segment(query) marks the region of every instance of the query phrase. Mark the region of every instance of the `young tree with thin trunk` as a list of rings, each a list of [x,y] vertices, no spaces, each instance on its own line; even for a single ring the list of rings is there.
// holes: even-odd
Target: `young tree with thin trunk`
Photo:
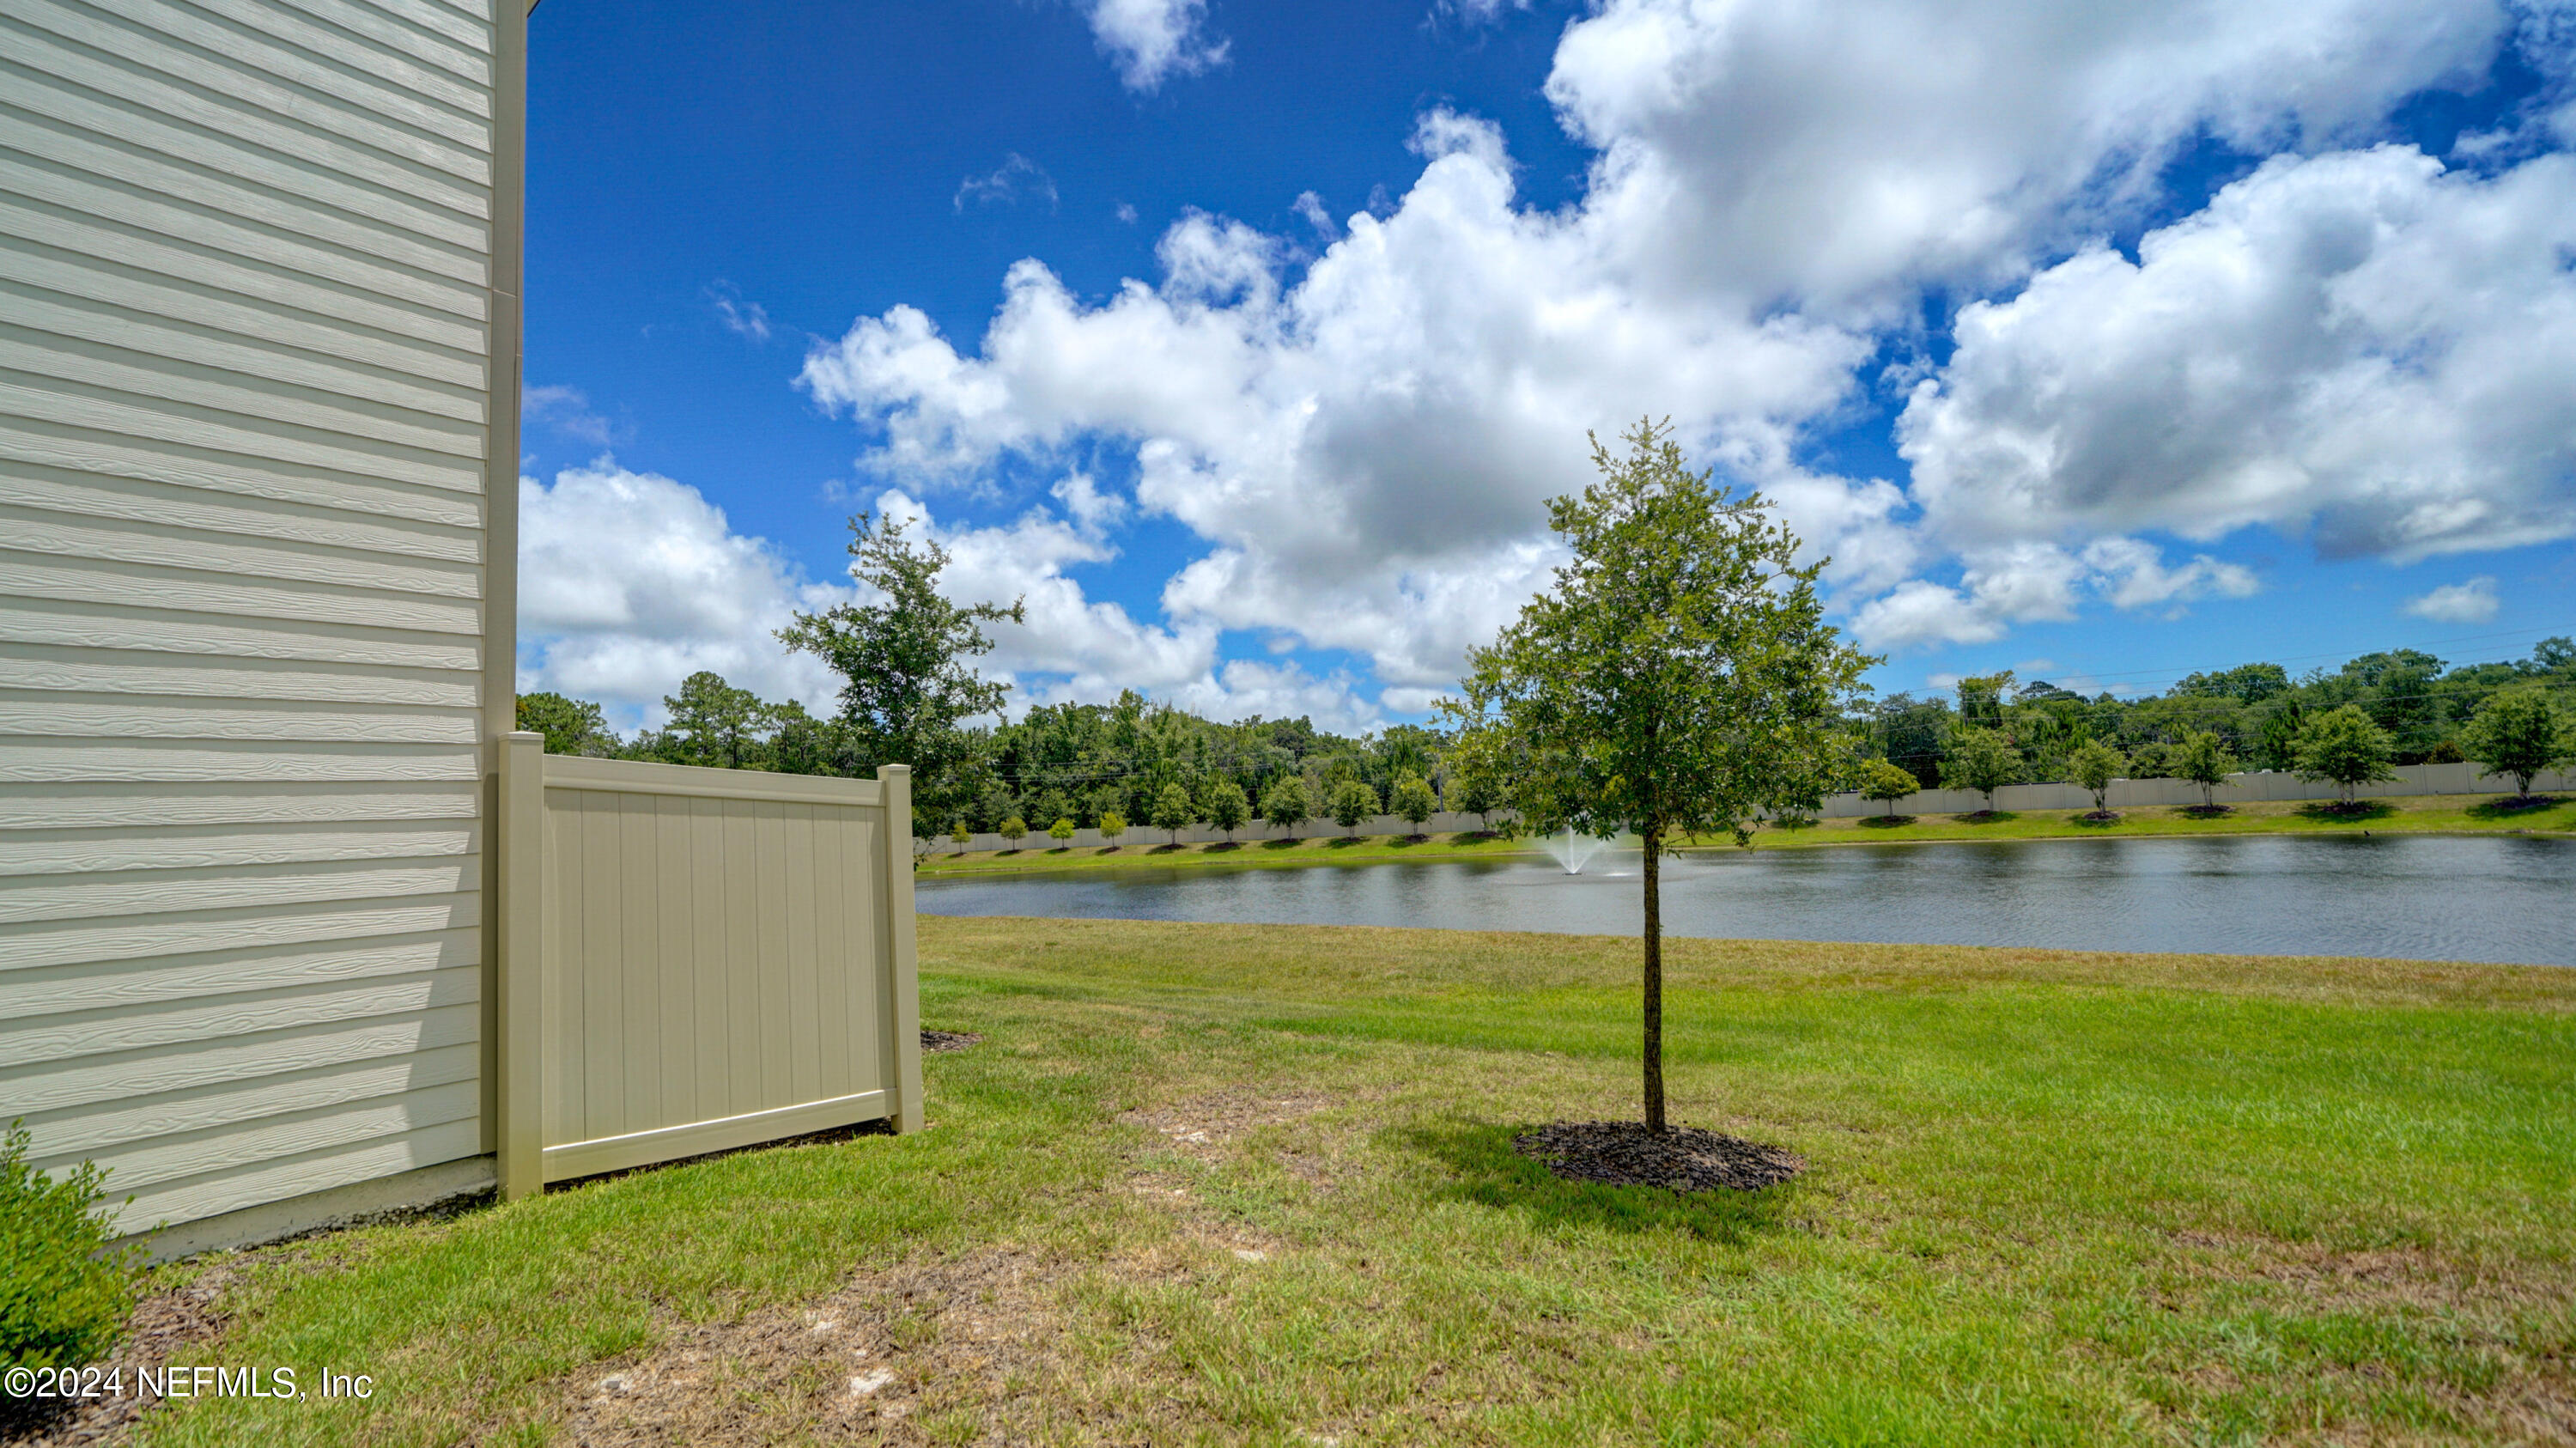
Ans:
[[[1233,843],[1233,832],[1244,825],[1250,817],[1250,804],[1243,788],[1230,778],[1218,782],[1209,792],[1207,806],[1209,822],[1224,832],[1228,843]]]
[[[1295,831],[1312,816],[1312,805],[1303,781],[1292,775],[1283,775],[1264,791],[1261,802],[1262,817],[1269,826]]]
[[[1883,759],[1872,759],[1864,766],[1860,792],[1864,799],[1886,802],[1888,818],[1895,815],[1895,803],[1918,792],[1921,784],[1912,773]]]
[[[1179,832],[1195,823],[1196,807],[1187,789],[1178,783],[1165,784],[1154,798],[1150,822],[1153,827],[1171,831],[1173,845],[1177,846]]]
[[[1346,781],[1333,789],[1328,800],[1329,817],[1355,838],[1356,825],[1379,814],[1380,802],[1374,790],[1363,781],[1354,778]]]
[[[1472,813],[1478,817],[1481,829],[1491,832],[1491,812],[1501,801],[1498,782],[1482,769],[1462,769],[1452,775],[1453,804],[1461,813]]]
[[[2238,762],[2215,733],[2210,731],[2196,731],[2186,738],[2172,765],[2177,776],[2202,787],[2204,795],[2204,811],[2215,812],[2214,790],[2225,782],[2238,768]]]
[[[1941,766],[1942,782],[1945,788],[1974,790],[1984,795],[1986,814],[1994,812],[1994,792],[2001,787],[2024,782],[2027,769],[2020,753],[2005,736],[1992,729],[1972,728],[1961,730],[1950,742]]]
[[[1110,847],[1114,847],[1127,828],[1127,823],[1123,816],[1115,811],[1107,811],[1101,815],[1098,828],[1103,839]]]
[[[1417,835],[1438,807],[1438,800],[1428,781],[1419,774],[1408,773],[1399,778],[1391,789],[1388,804],[1392,813],[1407,821]]]
[[[2533,779],[2576,755],[2576,732],[2563,722],[2547,698],[2535,689],[2506,690],[2488,698],[2461,733],[2462,752],[2490,775],[2509,776],[2515,780],[2517,798],[2529,798]]]
[[[1551,522],[1574,556],[1492,646],[1473,650],[1462,699],[1447,708],[1468,732],[1496,731],[1529,761],[1509,789],[1524,822],[1542,834],[1568,829],[1608,839],[1632,829],[1643,843],[1643,1100],[1649,1130],[1667,1130],[1662,1060],[1661,859],[1681,838],[1729,834],[1746,846],[1761,815],[1820,808],[1824,792],[1844,770],[1852,741],[1843,724],[1871,659],[1848,647],[1824,621],[1814,584],[1826,560],[1799,565],[1795,535],[1768,515],[1758,494],[1739,497],[1689,468],[1667,425],[1646,420],[1624,435],[1624,457],[1592,440],[1600,482],[1550,503]]]
[[[2069,754],[2067,762],[2074,781],[2093,796],[2095,816],[2107,815],[2107,790],[2112,782],[2123,775],[2127,762],[2120,752],[2099,740],[2088,739]]]
[[[1067,844],[1073,839],[1078,827],[1069,815],[1057,819],[1048,827],[1048,836],[1060,846]]]
[[[997,827],[997,833],[1003,838],[1008,848],[1016,850],[1029,831],[1025,821],[1016,814],[1002,820]]]
[[[2341,788],[2341,804],[2351,808],[2359,784],[2394,780],[2392,739],[2359,706],[2348,704],[2307,719],[2298,734],[2294,750],[2294,772],[2305,782],[2333,781]]]

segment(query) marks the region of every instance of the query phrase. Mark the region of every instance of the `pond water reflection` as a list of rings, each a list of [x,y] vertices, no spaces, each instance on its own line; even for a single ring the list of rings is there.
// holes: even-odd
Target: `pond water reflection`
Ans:
[[[1666,861],[1665,930],[1687,936],[2028,946],[2077,949],[2358,956],[2576,965],[2576,842],[2540,837],[2335,835],[2071,840],[1709,852]],[[1641,922],[1636,852],[1607,854],[1573,877],[1546,860],[1457,861],[1263,869],[1126,869],[919,882],[918,909],[931,914],[1067,916],[1272,923],[1358,924],[1593,933],[1633,933]]]

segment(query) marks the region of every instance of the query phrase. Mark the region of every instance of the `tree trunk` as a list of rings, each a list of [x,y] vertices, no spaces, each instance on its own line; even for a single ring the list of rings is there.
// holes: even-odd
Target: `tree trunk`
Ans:
[[[1667,1129],[1662,1061],[1662,1024],[1659,879],[1662,831],[1659,823],[1649,822],[1643,833],[1644,860],[1643,881],[1643,1090],[1646,1124],[1651,1132],[1662,1133]]]

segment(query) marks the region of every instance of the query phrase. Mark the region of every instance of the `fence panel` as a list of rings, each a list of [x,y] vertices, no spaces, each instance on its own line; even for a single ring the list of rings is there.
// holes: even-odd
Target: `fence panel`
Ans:
[[[514,913],[534,903],[534,931],[514,931],[502,974],[502,1170],[505,1191],[881,1118],[919,1126],[919,1065],[913,952],[908,776],[895,766],[870,782],[540,755],[529,736],[513,736],[504,871]]]

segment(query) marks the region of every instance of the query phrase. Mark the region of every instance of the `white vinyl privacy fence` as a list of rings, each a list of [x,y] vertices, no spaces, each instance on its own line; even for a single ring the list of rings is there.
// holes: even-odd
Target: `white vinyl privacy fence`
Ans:
[[[2396,766],[2394,780],[2360,787],[2354,793],[2361,799],[2510,792],[2512,781],[2485,774],[2473,763]],[[2213,791],[2214,802],[2223,806],[2268,801],[2340,799],[2341,789],[2330,782],[2308,782],[2286,772],[2235,773]],[[2178,778],[2114,780],[2105,800],[2110,809],[2203,803],[2201,787]],[[1994,792],[1994,806],[2001,810],[2090,809],[2092,793],[2071,783],[2038,783],[2006,786]],[[1895,813],[1930,814],[1967,813],[1986,808],[1985,796],[1975,790],[1937,789],[1921,791],[1894,802]],[[1857,793],[1829,796],[1822,815],[1839,818],[1888,812],[1887,802],[1863,800]],[[2576,791],[2576,774],[2550,773],[2535,779],[2534,788],[2546,792]]]
[[[501,773],[502,921],[498,1052],[499,1178],[513,1197],[559,1181],[877,1119],[915,1130],[922,1120],[907,769],[894,765],[863,781],[543,755],[539,735],[509,735]]]

